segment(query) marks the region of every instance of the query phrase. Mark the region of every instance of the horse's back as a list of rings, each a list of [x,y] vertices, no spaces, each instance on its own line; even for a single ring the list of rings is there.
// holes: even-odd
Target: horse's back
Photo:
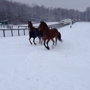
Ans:
[[[36,38],[38,35],[38,30],[35,28],[32,29],[34,30],[30,30],[29,33],[29,37],[32,38],[30,37]]]
[[[53,28],[49,30],[51,34],[55,34],[59,32],[58,31],[56,28]]]
[[[54,32],[58,32],[59,31],[55,28],[50,29]]]

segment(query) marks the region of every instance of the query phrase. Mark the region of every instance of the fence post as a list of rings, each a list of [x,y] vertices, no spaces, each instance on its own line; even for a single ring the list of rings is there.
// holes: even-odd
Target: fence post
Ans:
[[[13,30],[11,28],[11,36],[13,36]]]
[[[3,28],[3,35],[5,38],[5,30]]]
[[[18,28],[19,30],[19,25]]]
[[[19,27],[18,25],[18,36],[20,36]]]
[[[20,33],[18,28],[18,36],[20,36]]]
[[[24,34],[25,36],[25,29],[23,29]]]

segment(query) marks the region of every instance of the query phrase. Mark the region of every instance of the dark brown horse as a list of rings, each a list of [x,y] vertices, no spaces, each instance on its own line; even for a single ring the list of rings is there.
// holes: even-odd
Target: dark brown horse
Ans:
[[[50,48],[49,48],[48,44],[51,39],[53,41],[53,46],[55,42],[55,44],[57,44],[57,38],[59,41],[62,41],[60,32],[58,32],[58,30],[56,28],[49,29],[48,25],[45,22],[42,21],[42,22],[41,21],[39,26],[38,29],[43,31],[43,40],[44,40],[44,46],[49,50]],[[54,38],[56,39],[56,42],[54,41]],[[46,46],[46,43],[47,43],[47,46]],[[48,41],[46,42],[46,41]]]
[[[28,21],[29,34],[29,40],[32,45],[31,38],[33,38],[33,42],[36,46],[35,39],[37,36],[39,39],[39,43],[42,43],[42,39],[41,41],[43,34],[44,33],[37,28],[33,27],[33,25],[31,21]]]

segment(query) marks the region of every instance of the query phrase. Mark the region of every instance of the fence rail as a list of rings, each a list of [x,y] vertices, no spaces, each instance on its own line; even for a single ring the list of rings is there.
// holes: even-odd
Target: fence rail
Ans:
[[[0,29],[0,31],[4,32],[3,33],[3,37],[6,37],[6,31],[10,31],[11,33],[12,38],[14,34],[13,31],[17,31],[18,32],[18,36],[20,36],[20,31],[23,31],[23,35],[27,34],[24,32],[28,30],[26,29],[21,29],[17,28],[19,29]]]

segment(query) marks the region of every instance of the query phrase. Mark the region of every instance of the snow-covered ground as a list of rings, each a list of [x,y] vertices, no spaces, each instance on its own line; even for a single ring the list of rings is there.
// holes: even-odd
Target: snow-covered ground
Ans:
[[[68,26],[58,29],[61,33],[63,41],[64,42],[60,42],[58,41],[57,45],[52,48],[52,42],[49,43],[50,49],[51,50],[47,50],[44,46],[45,45],[40,45],[37,37],[36,40],[37,45],[31,45],[28,40],[28,34],[27,36],[5,37],[7,38],[0,37],[0,90],[90,90],[90,23],[88,22],[78,22],[73,25],[71,29],[70,26]]]

